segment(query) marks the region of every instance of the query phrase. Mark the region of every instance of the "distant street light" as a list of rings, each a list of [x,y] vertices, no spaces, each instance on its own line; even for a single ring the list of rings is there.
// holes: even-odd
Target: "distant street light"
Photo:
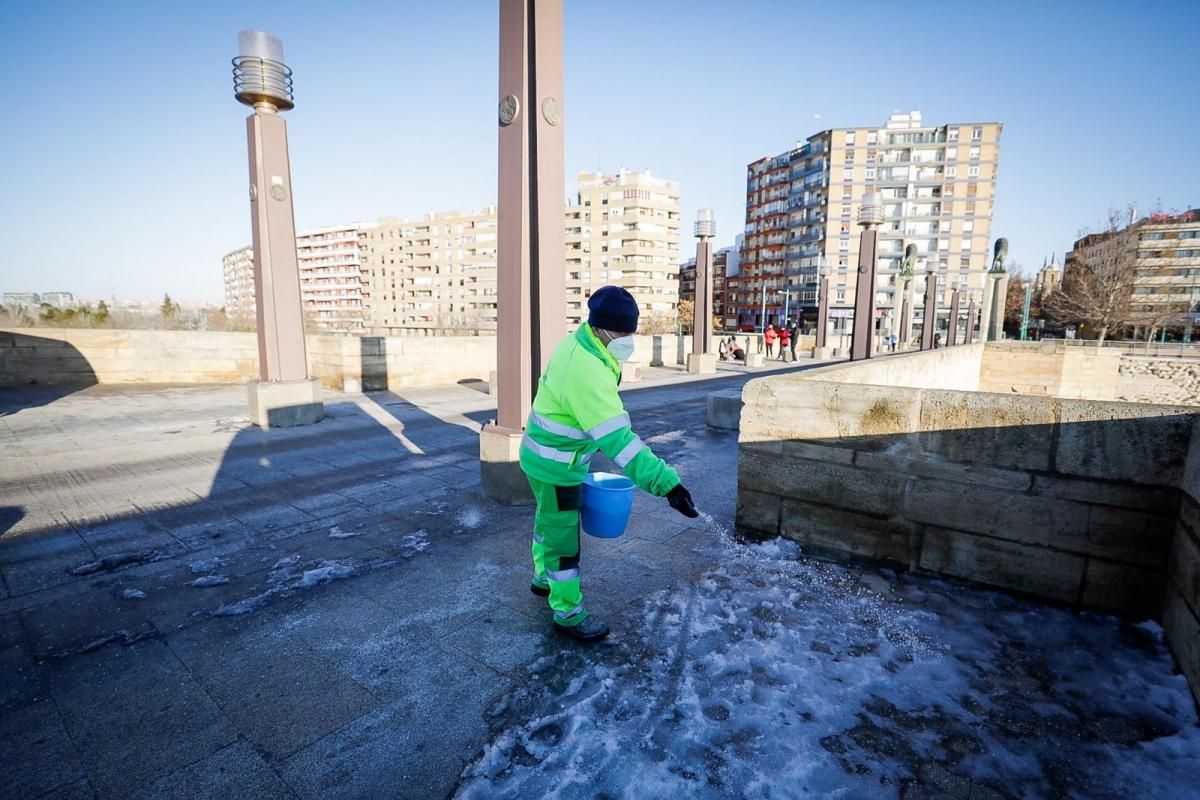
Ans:
[[[873,191],[864,194],[858,217],[858,224],[863,228],[860,238],[859,254],[850,360],[870,359],[873,354],[873,334],[877,264],[878,232],[875,228],[883,222],[884,212],[881,192]]]

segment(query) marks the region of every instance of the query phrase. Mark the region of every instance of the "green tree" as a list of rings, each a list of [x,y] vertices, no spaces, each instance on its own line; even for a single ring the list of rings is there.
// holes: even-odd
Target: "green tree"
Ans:
[[[169,293],[164,293],[164,299],[160,308],[160,316],[165,327],[175,327],[178,322],[179,314],[181,309],[179,305],[171,300]]]
[[[102,300],[98,304],[96,311],[92,315],[92,320],[94,324],[101,325],[106,325],[110,317],[110,313],[108,305]]]

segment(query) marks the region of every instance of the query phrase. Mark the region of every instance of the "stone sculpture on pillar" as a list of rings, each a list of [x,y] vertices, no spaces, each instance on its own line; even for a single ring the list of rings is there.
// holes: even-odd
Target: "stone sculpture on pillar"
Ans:
[[[697,243],[695,263],[695,293],[692,330],[693,334],[692,352],[687,359],[687,369],[690,374],[712,374],[716,372],[717,355],[712,352],[713,288],[711,239],[715,236],[715,221],[712,209],[699,209],[694,228]]]
[[[513,504],[533,501],[519,462],[520,441],[539,377],[565,332],[566,293],[562,261],[565,248],[563,130],[563,13],[561,0],[501,0],[499,19],[498,165],[499,185],[497,220],[497,420],[482,428],[480,440],[481,482],[484,493],[498,502]]]
[[[972,290],[968,308],[964,343],[971,344],[974,340],[974,335],[977,312],[976,301]]]
[[[998,341],[1004,338],[1003,328],[1009,279],[1004,266],[1008,248],[1007,238],[998,238],[994,245],[994,257],[988,276],[993,285],[989,318],[990,322],[987,338],[988,341]]]
[[[876,227],[883,222],[882,194],[874,191],[865,193],[859,212],[858,224],[863,228],[860,239],[858,266],[855,294],[855,303],[850,360],[871,359],[874,349],[874,320],[876,285],[878,233]]]
[[[259,380],[247,383],[251,421],[261,427],[286,427],[317,422],[325,415],[319,380],[309,377],[295,238],[295,230],[286,125],[279,112],[293,109],[292,73],[285,63],[280,39],[259,31],[241,31],[239,35],[239,56],[232,61],[236,100],[255,109],[247,119],[251,214],[259,362]]]

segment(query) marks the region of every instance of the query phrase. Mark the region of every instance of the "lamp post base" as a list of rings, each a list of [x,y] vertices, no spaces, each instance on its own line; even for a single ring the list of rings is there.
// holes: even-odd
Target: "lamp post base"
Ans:
[[[696,354],[694,353],[687,356],[687,370],[689,374],[697,375],[702,374],[716,374],[717,355],[713,354]]]
[[[505,428],[489,423],[481,429],[479,443],[481,487],[486,497],[506,505],[528,505],[534,502],[532,491],[519,463],[519,455],[523,431]]]
[[[312,378],[299,381],[251,381],[247,382],[250,421],[262,428],[277,427],[291,427],[316,423],[325,416],[320,379]]]

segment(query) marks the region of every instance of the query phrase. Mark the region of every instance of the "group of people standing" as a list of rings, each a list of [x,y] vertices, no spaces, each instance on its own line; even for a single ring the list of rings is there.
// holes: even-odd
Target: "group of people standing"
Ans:
[[[774,347],[777,341],[779,345],[778,360],[788,360],[787,355],[790,351],[790,359],[795,362],[796,358],[795,348],[800,335],[799,325],[794,321],[785,326],[778,327],[769,323],[764,333],[764,340],[767,358],[774,357]]]

